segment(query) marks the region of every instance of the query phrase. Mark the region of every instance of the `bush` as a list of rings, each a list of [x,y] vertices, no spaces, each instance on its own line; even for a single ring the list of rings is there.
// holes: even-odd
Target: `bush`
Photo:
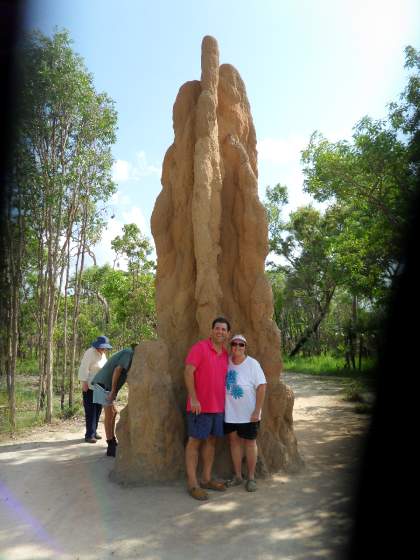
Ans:
[[[66,406],[61,410],[57,413],[57,416],[62,419],[65,420],[73,418],[79,416],[81,412],[81,407],[79,403],[76,403],[72,406]]]
[[[372,405],[368,403],[360,403],[356,405],[354,409],[355,412],[361,414],[371,414],[372,412]]]
[[[365,387],[361,383],[356,381],[351,381],[347,386],[345,390],[343,400],[351,402],[356,402],[363,403],[364,399],[362,395],[363,391],[365,391]]]

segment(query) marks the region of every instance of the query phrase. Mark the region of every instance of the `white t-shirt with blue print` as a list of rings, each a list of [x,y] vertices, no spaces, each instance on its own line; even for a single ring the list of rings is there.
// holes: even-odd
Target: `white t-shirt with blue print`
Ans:
[[[256,391],[259,385],[266,384],[266,379],[262,369],[258,361],[248,355],[241,364],[234,364],[229,358],[228,372],[226,378],[225,418],[226,423],[247,423],[251,421],[251,415],[255,408],[256,402]]]

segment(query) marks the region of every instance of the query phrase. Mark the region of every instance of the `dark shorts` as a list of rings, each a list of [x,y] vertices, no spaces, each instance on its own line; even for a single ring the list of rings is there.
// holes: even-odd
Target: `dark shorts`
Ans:
[[[227,434],[236,431],[239,437],[245,439],[252,440],[256,439],[259,430],[260,422],[238,423],[224,423],[224,433]]]
[[[223,437],[224,433],[223,425],[224,413],[202,413],[197,415],[191,412],[187,412],[187,428],[188,436],[197,439],[206,439],[210,436]]]

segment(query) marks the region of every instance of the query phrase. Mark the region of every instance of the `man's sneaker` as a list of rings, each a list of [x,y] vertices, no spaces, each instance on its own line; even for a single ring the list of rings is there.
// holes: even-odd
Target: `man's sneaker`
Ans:
[[[88,443],[95,443],[98,441],[93,437],[85,437],[85,442]]]
[[[95,433],[94,436],[95,439],[98,440],[102,439],[102,436],[97,433]]]
[[[107,440],[107,444],[108,444],[106,455],[108,456],[115,457],[116,455],[116,449],[117,443],[114,437],[113,439],[109,440]]]

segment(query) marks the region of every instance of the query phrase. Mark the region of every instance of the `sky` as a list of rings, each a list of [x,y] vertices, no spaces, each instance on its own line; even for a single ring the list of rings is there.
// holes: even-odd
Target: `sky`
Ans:
[[[31,0],[28,5],[26,27],[51,35],[56,27],[68,29],[73,42],[73,48],[84,60],[87,68],[93,75],[96,91],[106,93],[114,100],[118,115],[117,140],[113,148],[114,163],[112,173],[118,189],[109,204],[113,215],[95,251],[99,265],[114,261],[110,243],[125,223],[136,223],[151,240],[150,219],[155,201],[161,189],[160,179],[162,162],[166,151],[173,142],[172,109],[179,88],[187,81],[200,79],[201,43],[204,35],[212,35],[218,41],[221,63],[229,63],[236,67],[245,83],[257,136],[260,199],[264,201],[266,187],[281,183],[288,186],[289,202],[285,214],[312,200],[304,191],[299,152],[307,146],[311,134],[316,130],[332,141],[351,138],[353,126],[366,114],[374,118],[386,117],[386,105],[397,98],[406,85],[407,73],[404,69],[404,49],[408,44],[420,49],[420,3],[416,0],[199,0],[58,0]]]

